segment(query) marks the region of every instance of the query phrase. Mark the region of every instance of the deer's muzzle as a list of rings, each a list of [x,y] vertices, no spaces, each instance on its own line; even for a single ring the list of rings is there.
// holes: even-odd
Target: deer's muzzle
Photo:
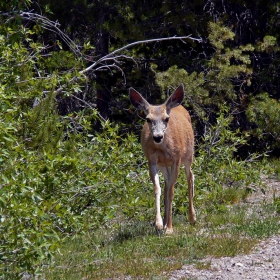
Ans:
[[[162,141],[163,137],[164,136],[154,136],[153,138],[155,143],[159,143],[158,144]]]

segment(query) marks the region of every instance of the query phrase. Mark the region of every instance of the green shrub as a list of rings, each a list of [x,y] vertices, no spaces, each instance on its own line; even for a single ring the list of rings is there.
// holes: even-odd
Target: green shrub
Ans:
[[[6,151],[7,160],[1,164],[2,180],[0,207],[1,226],[0,230],[1,238],[1,260],[0,273],[15,279],[25,272],[32,273],[39,269],[44,259],[48,260],[64,238],[74,234],[96,229],[103,223],[115,217],[119,218],[124,215],[130,217],[145,215],[144,211],[138,214],[144,208],[149,210],[149,206],[145,205],[145,196],[139,199],[145,186],[145,180],[137,170],[137,158],[141,150],[135,136],[127,135],[123,140],[118,134],[118,128],[105,123],[103,133],[92,136],[80,138],[75,135],[71,136],[67,141],[58,141],[54,148],[47,150],[26,150],[24,146],[13,143],[13,150]],[[139,181],[144,184],[139,190]]]
[[[82,79],[71,79],[78,73],[57,71],[50,74],[43,65],[50,63],[51,57],[46,58],[40,55],[44,47],[33,42],[30,30],[23,28],[5,30],[3,25],[0,29],[0,52],[1,56],[0,73],[1,80],[0,93],[0,241],[0,278],[20,279],[26,273],[33,274],[38,272],[42,264],[49,261],[51,256],[59,247],[64,238],[89,230],[94,230],[108,220],[125,215],[129,217],[140,216],[136,210],[147,209],[145,199],[139,200],[140,194],[145,188],[145,180],[139,175],[142,171],[138,172],[142,159],[141,149],[135,136],[131,135],[120,136],[118,126],[108,123],[103,123],[103,132],[92,134],[91,122],[97,118],[97,111],[81,112],[62,117],[57,113],[56,89],[64,84],[65,94],[79,89]],[[72,61],[70,66],[78,65],[79,61]],[[144,184],[143,188],[139,189],[139,180]],[[36,52],[36,56],[30,56],[30,52]],[[22,41],[29,41],[28,47]],[[61,53],[69,58],[65,53]],[[42,67],[39,71],[38,66]]]
[[[263,93],[252,99],[247,109],[246,114],[249,120],[257,125],[257,127],[254,131],[254,134],[259,138],[266,138],[272,136],[274,140],[273,146],[279,146],[280,128],[279,124],[280,116],[280,102],[270,97],[269,97],[268,93]]]

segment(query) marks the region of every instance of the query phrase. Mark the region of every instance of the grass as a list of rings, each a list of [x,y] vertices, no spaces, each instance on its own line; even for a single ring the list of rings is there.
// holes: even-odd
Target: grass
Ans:
[[[126,275],[136,279],[168,279],[169,272],[181,268],[183,264],[193,263],[204,268],[200,261],[207,256],[221,257],[226,256],[232,256],[243,253],[248,254],[259,239],[270,236],[279,232],[279,218],[275,204],[261,206],[251,211],[249,216],[246,206],[233,205],[206,213],[201,213],[196,226],[192,226],[187,223],[185,217],[178,215],[174,217],[174,234],[170,236],[156,234],[154,228],[147,222],[128,222],[109,225],[93,233],[89,233],[69,239],[61,249],[60,253],[56,255],[52,264],[44,268],[43,279],[76,279],[124,279]]]
[[[280,180],[280,161],[277,157],[277,159],[272,159],[269,163],[270,168],[272,169],[272,173],[273,173],[276,179]]]
[[[97,231],[75,236],[65,242],[59,252],[54,257],[53,262],[44,267],[41,279],[58,279],[62,280],[95,279],[169,279],[172,271],[180,269],[183,265],[193,263],[198,268],[203,269],[211,267],[211,263],[204,259],[208,256],[216,257],[233,256],[240,254],[248,254],[260,240],[279,233],[280,211],[280,198],[275,195],[270,203],[258,205],[240,203],[249,193],[247,189],[243,189],[238,186],[217,188],[206,192],[197,190],[196,202],[197,212],[197,223],[194,227],[188,223],[186,217],[181,214],[187,206],[187,202],[185,198],[184,187],[180,186],[174,194],[181,198],[174,208],[174,217],[173,222],[174,234],[170,236],[158,235],[155,230],[150,224],[151,220],[152,204],[150,210],[141,216],[141,220],[134,217],[108,223]],[[270,164],[271,172],[276,178],[280,178],[279,160]]]

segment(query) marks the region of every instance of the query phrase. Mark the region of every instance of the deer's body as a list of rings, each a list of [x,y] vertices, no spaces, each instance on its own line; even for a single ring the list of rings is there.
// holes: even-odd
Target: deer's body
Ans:
[[[191,166],[193,160],[194,144],[194,136],[189,113],[184,107],[180,105],[184,97],[183,86],[179,86],[163,105],[155,106],[150,105],[138,92],[131,88],[130,91],[130,98],[133,105],[137,108],[145,111],[147,122],[144,124],[141,135],[141,143],[143,151],[148,161],[150,176],[153,182],[156,200],[156,219],[155,224],[156,228],[160,230],[165,229],[167,234],[173,233],[172,222],[172,202],[174,195],[174,187],[177,180],[181,164],[184,164],[188,182],[189,190],[189,219],[191,223],[195,223],[196,218],[193,203],[194,192],[193,177]],[[159,182],[158,168],[162,172],[165,180],[164,197],[164,206],[165,208],[164,219],[162,220],[160,212],[160,204],[161,188]]]

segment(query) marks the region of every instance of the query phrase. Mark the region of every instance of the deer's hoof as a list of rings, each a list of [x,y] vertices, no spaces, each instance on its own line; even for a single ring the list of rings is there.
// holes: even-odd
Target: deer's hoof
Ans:
[[[189,216],[189,221],[191,225],[195,225],[196,221],[196,216],[195,215],[193,216]]]
[[[172,235],[173,233],[173,228],[166,228],[165,234],[168,235]]]

